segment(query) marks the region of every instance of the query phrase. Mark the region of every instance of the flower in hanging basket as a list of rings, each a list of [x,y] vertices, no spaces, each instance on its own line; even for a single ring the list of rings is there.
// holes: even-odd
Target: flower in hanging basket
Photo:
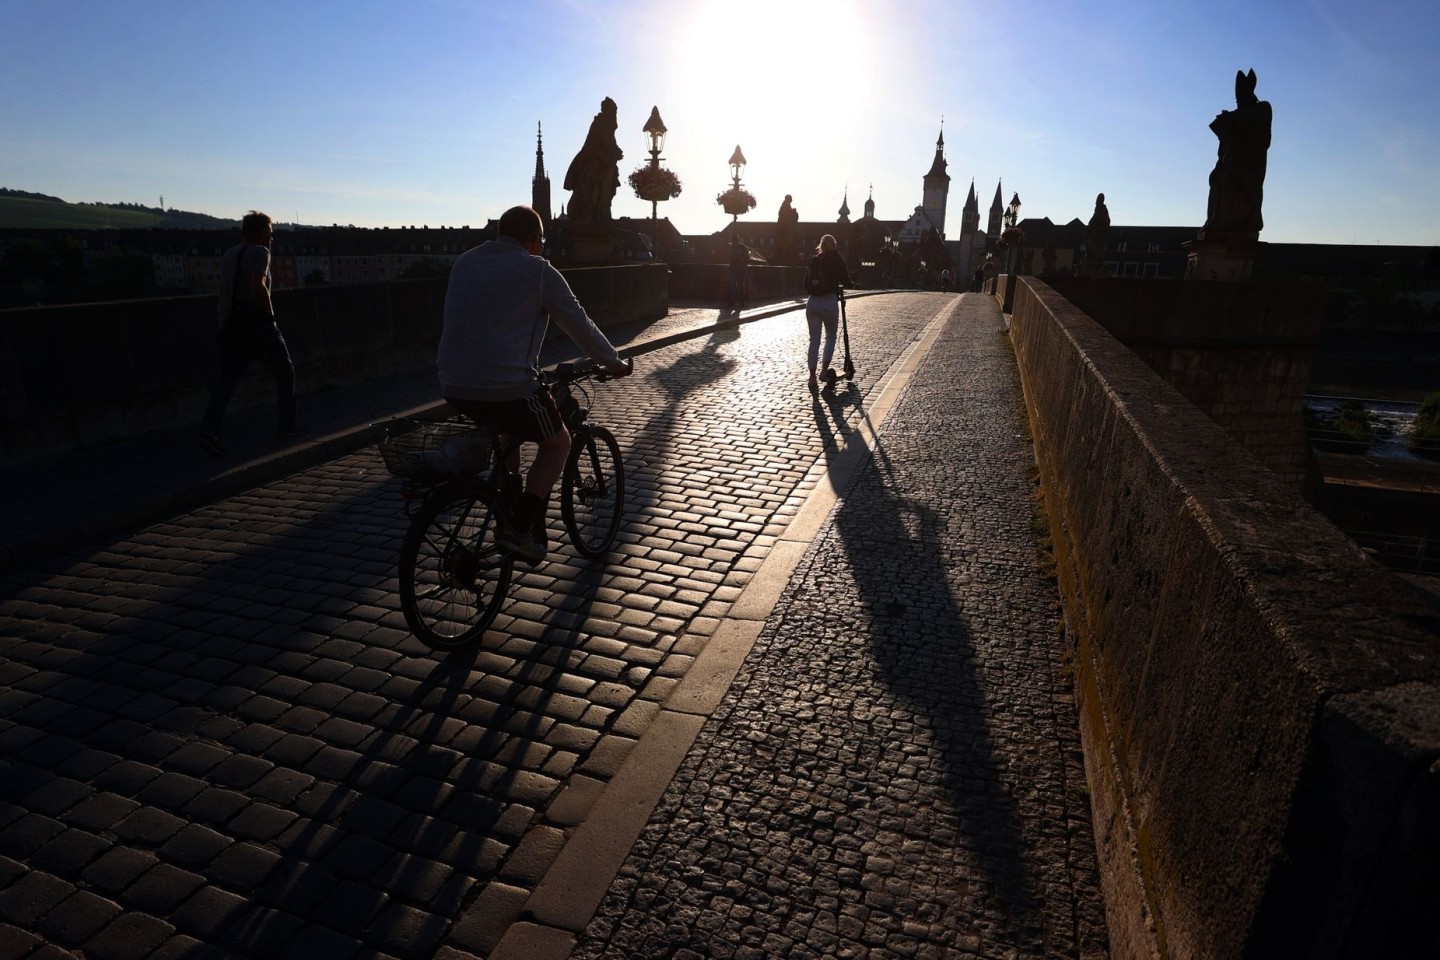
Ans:
[[[682,186],[678,176],[668,169],[648,164],[642,164],[629,174],[628,182],[639,199],[655,202],[667,201],[681,194]]]
[[[717,196],[716,202],[729,214],[736,216],[743,214],[754,208],[757,202],[755,197],[748,191],[739,187],[732,187]]]
[[[1025,235],[1023,230],[1018,227],[1011,227],[1003,232],[999,239],[1000,244],[1007,247],[1013,246],[1017,246],[1023,243]]]

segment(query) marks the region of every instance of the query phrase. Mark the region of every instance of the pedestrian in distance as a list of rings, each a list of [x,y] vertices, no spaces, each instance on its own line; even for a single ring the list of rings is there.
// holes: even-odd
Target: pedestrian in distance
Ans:
[[[587,314],[560,272],[541,255],[544,245],[543,224],[537,212],[526,205],[507,209],[498,222],[498,238],[466,251],[456,261],[449,275],[437,361],[441,393],[452,408],[479,424],[494,425],[507,449],[513,440],[538,444],[516,515],[506,518],[497,531],[497,543],[527,560],[538,563],[548,553],[545,519],[549,498],[569,454],[571,437],[553,396],[539,379],[539,356],[551,318],[595,362],[614,378],[628,375],[632,369]],[[519,472],[520,461],[518,445],[507,465],[512,472]]]
[[[296,420],[295,382],[294,367],[284,338],[277,326],[271,292],[271,248],[274,224],[267,214],[252,210],[241,220],[242,242],[231,248],[222,256],[218,307],[220,370],[203,417],[199,441],[202,448],[213,457],[225,453],[220,440],[221,424],[232,393],[252,360],[257,360],[270,369],[276,384],[276,433],[278,440],[302,434],[308,429]]]
[[[745,299],[749,250],[737,237],[731,240],[728,258],[728,293],[727,312],[738,312],[745,308]]]
[[[825,234],[821,239],[807,268],[806,281],[807,294],[806,315],[809,332],[807,359],[809,371],[808,386],[812,393],[819,391],[819,381],[824,379],[826,389],[833,389],[839,376],[830,364],[833,358],[839,321],[839,298],[843,287],[854,286],[846,262],[838,250],[838,245],[834,235]],[[822,329],[824,334],[823,353],[821,346]]]

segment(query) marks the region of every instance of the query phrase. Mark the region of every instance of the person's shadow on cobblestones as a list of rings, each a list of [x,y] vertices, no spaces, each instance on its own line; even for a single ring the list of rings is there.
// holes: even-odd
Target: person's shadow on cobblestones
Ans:
[[[977,881],[990,892],[1012,935],[1030,940],[1037,951],[1042,947],[1032,916],[1041,907],[1037,894],[1027,889],[1021,826],[1002,747],[995,739],[996,709],[1005,710],[983,678],[985,655],[976,649],[969,627],[970,615],[951,581],[950,568],[964,561],[945,546],[955,540],[946,529],[957,521],[945,508],[950,497],[946,491],[918,489],[904,467],[907,459],[942,454],[904,444],[886,456],[886,447],[877,442],[875,452],[844,496],[834,518],[834,535],[846,555],[858,594],[859,609],[843,612],[852,629],[867,638],[876,671],[891,699],[925,723],[943,775],[950,811],[939,810],[938,838],[950,829],[978,867]],[[871,775],[898,785],[914,779],[904,773],[904,761],[918,758],[903,756],[877,757]]]

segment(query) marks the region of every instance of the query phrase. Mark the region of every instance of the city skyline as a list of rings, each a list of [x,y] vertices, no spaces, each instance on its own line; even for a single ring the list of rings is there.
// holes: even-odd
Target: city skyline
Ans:
[[[973,177],[984,221],[998,182],[1022,199],[1021,217],[1087,220],[1101,191],[1116,224],[1200,225],[1217,143],[1206,126],[1221,109],[1233,108],[1233,73],[1253,68],[1275,112],[1262,241],[1434,245],[1440,235],[1440,108],[1435,105],[1440,8],[1394,0],[1356,9],[1325,0],[1254,9],[1237,3],[1164,5],[1109,3],[1077,13],[1062,5],[1022,2],[999,10],[977,4],[813,2],[580,3],[549,0],[521,6],[457,0],[246,5],[145,1],[124,5],[9,0],[0,7],[0,122],[11,141],[0,155],[0,185],[86,201],[156,203],[233,219],[254,207],[284,221],[365,226],[481,226],[512,204],[529,202],[537,123],[541,124],[554,213],[569,201],[564,175],[604,97],[618,102],[619,179],[611,214],[645,220],[651,209],[623,181],[648,158],[641,128],[655,105],[669,129],[663,164],[680,176],[685,191],[658,209],[686,234],[712,233],[731,221],[714,200],[730,183],[726,161],[738,143],[749,161],[742,180],[759,202],[746,220],[771,220],[787,192],[805,221],[834,221],[845,194],[854,220],[872,191],[880,218],[903,221],[915,209],[942,125],[950,177],[945,236],[958,236],[959,213]]]

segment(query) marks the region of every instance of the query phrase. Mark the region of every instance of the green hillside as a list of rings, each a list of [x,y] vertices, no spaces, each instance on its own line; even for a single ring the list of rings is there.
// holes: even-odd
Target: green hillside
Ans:
[[[0,190],[0,228],[53,229],[159,228],[216,229],[238,227],[238,220],[226,220],[203,214],[177,210],[161,210],[134,204],[71,203],[37,194],[25,194],[20,191]]]

